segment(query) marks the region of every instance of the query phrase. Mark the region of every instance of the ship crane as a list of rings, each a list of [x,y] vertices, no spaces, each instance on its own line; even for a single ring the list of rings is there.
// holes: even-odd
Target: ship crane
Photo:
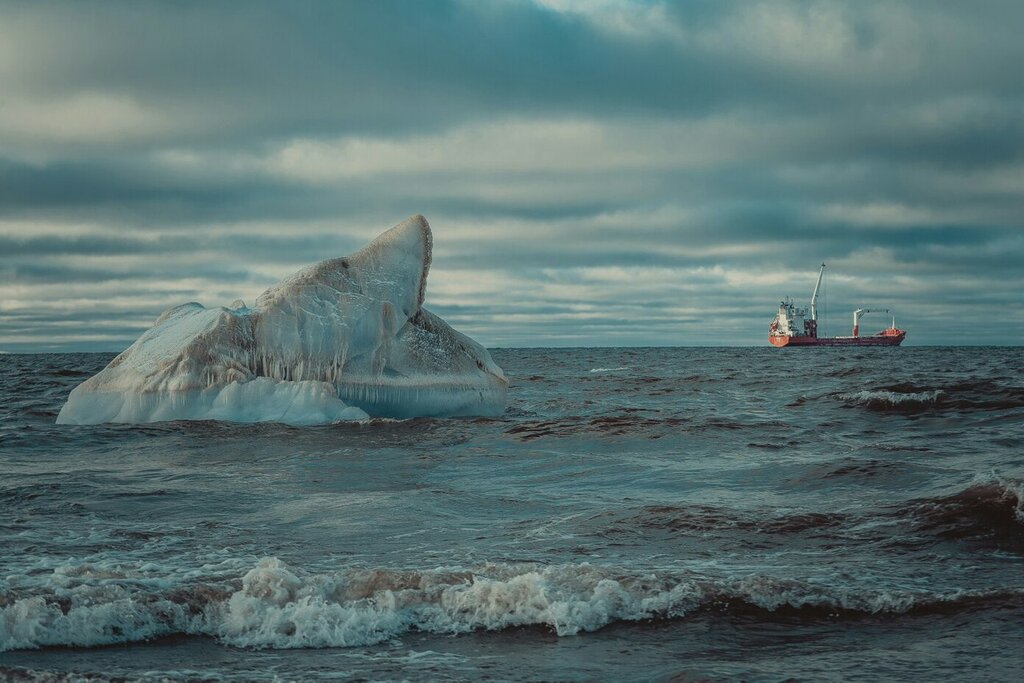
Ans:
[[[826,263],[822,262],[810,303],[811,315],[811,320],[817,322],[817,303],[818,295]]]
[[[889,313],[888,309],[875,310],[869,309],[858,309],[854,311],[853,318],[853,322],[852,337],[859,337],[859,319],[865,314],[873,312],[882,312]],[[892,327],[895,327],[894,322]]]

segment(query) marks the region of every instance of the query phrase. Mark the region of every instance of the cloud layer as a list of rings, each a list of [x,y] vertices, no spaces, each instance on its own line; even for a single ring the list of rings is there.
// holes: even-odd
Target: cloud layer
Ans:
[[[0,13],[0,350],[122,349],[167,306],[194,299],[212,305],[253,298],[276,279],[311,261],[346,253],[412,213],[425,213],[435,230],[435,257],[426,303],[454,325],[490,345],[763,344],[772,312],[783,295],[807,299],[820,261],[829,262],[827,331],[845,333],[854,306],[892,308],[912,343],[1021,343],[1024,330],[1019,294],[1024,288],[1024,42],[1024,4],[1010,1],[963,4],[923,2],[584,2],[500,0],[496,2],[111,3],[4,3]]]

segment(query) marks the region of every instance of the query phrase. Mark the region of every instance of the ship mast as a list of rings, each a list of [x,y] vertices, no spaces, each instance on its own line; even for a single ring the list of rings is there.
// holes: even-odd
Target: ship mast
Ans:
[[[817,319],[817,310],[816,306],[818,294],[822,279],[823,274],[825,267],[824,261],[821,266],[821,267],[810,303],[811,313],[811,320],[816,321]]]

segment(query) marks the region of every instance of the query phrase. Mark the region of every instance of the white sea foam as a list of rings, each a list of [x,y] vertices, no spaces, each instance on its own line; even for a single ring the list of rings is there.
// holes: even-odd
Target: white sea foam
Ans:
[[[159,589],[152,583],[140,585],[135,577],[114,571],[66,570],[44,590],[8,600],[0,610],[0,650],[51,646],[90,646],[139,641],[172,634],[210,635],[231,646],[285,648],[366,646],[390,640],[413,629],[448,635],[521,626],[546,626],[562,637],[599,629],[613,622],[681,617],[704,606],[737,601],[772,611],[785,607],[854,610],[871,613],[904,612],[917,606],[982,595],[968,592],[880,591],[758,576],[714,581],[686,574],[640,573],[582,564],[551,566],[513,564],[417,571],[352,568],[333,573],[305,573],[273,557],[261,559],[239,582],[195,583]]]
[[[605,368],[603,367],[593,368],[588,371],[591,373],[602,373],[611,372],[622,371],[630,369],[627,365],[626,367]]]
[[[939,401],[944,392],[940,390],[917,392],[896,392],[881,390],[864,390],[859,392],[838,394],[837,396],[840,400],[858,403],[883,403],[895,406],[906,404],[931,404]]]

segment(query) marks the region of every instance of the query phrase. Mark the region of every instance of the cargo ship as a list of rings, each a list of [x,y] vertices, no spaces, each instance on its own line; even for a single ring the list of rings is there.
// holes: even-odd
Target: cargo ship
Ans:
[[[797,308],[793,301],[787,298],[780,303],[779,310],[770,324],[768,340],[774,347],[835,346],[899,346],[905,338],[907,332],[896,328],[894,315],[890,327],[868,336],[860,336],[860,320],[863,315],[874,312],[882,312],[889,313],[888,309],[880,310],[858,309],[853,312],[853,324],[851,336],[819,337],[817,326],[817,300],[826,264],[822,263],[810,303],[810,318],[807,309]]]

